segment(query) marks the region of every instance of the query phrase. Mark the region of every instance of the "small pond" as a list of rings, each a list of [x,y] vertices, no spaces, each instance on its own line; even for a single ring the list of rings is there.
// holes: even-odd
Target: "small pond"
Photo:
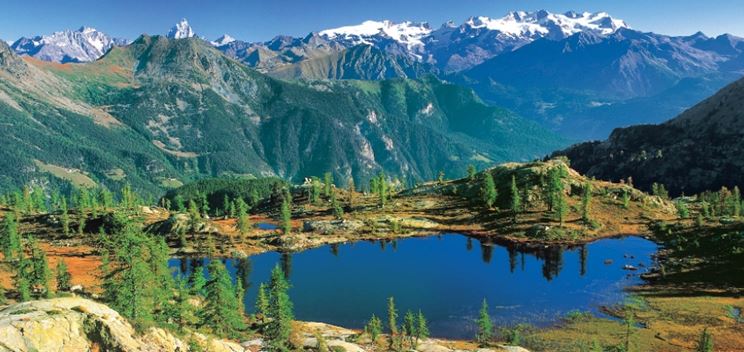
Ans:
[[[268,280],[271,269],[279,263],[287,273],[292,287],[290,291],[297,319],[324,322],[352,328],[361,328],[373,312],[384,320],[387,297],[394,296],[401,316],[407,310],[421,310],[430,322],[430,330],[434,336],[450,338],[472,338],[475,320],[483,297],[489,302],[493,319],[500,325],[527,323],[539,326],[551,325],[572,310],[588,311],[598,314],[601,306],[621,302],[625,296],[624,288],[642,282],[638,275],[652,265],[652,255],[658,249],[655,243],[639,237],[625,237],[600,240],[584,246],[569,248],[544,248],[521,251],[513,247],[484,242],[458,234],[402,239],[391,242],[360,242],[327,246],[291,254],[265,253],[239,260],[229,259],[225,261],[232,275],[239,276],[247,288],[246,308],[253,311],[257,285]],[[180,272],[188,273],[205,259],[171,259],[169,264]],[[626,264],[639,270],[626,270]]]

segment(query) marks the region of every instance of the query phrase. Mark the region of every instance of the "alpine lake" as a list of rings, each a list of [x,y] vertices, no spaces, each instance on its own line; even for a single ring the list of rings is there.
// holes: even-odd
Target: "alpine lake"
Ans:
[[[639,275],[652,266],[658,244],[640,237],[621,237],[602,239],[585,245],[572,247],[554,247],[546,246],[521,248],[457,234],[444,234],[391,241],[367,241],[325,246],[294,253],[267,252],[240,259],[223,259],[233,278],[242,280],[246,289],[245,304],[248,313],[253,312],[258,285],[269,280],[270,272],[277,263],[283,268],[291,284],[290,295],[293,302],[296,320],[317,321],[350,328],[362,328],[373,313],[385,320],[387,297],[394,297],[400,316],[408,310],[425,313],[433,336],[442,338],[469,339],[474,335],[476,318],[483,298],[487,300],[494,323],[499,326],[511,326],[524,323],[540,327],[553,325],[571,312],[589,312],[603,317],[602,307],[621,303],[628,295],[626,288],[643,282]],[[168,264],[175,269],[175,274],[188,274],[201,264],[209,263],[206,258],[172,258]]]

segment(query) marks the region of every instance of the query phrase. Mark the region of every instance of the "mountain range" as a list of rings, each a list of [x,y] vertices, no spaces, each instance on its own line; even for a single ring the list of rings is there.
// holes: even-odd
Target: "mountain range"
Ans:
[[[0,140],[0,168],[7,171],[0,177],[0,188],[7,189],[30,183],[56,183],[84,185],[103,185],[116,190],[126,182],[143,192],[152,194],[190,180],[213,175],[275,175],[296,181],[330,171],[341,185],[352,176],[360,185],[381,171],[407,182],[431,179],[441,170],[452,176],[463,174],[468,163],[483,166],[507,160],[532,160],[566,144],[565,140],[507,110],[484,104],[472,90],[440,81],[434,77],[372,81],[284,81],[256,72],[197,37],[142,36],[127,46],[115,46],[95,62],[60,65],[17,55],[4,42],[0,43],[0,124],[5,125]]]
[[[670,36],[633,30],[628,24],[605,13],[569,12],[558,14],[542,11],[528,12],[516,11],[499,18],[475,16],[458,25],[450,21],[437,28],[417,22],[366,21],[360,24],[317,31],[302,37],[280,35],[266,42],[247,42],[225,35],[208,42],[227,55],[256,70],[284,80],[320,80],[418,78],[430,75],[471,88],[488,104],[507,108],[573,140],[604,139],[614,128],[640,123],[657,123],[673,117],[744,74],[744,40],[728,34],[710,38],[699,32],[690,36]],[[55,47],[53,40],[33,41],[23,38],[13,44],[15,52],[48,61],[81,62],[95,60],[101,51],[91,55],[74,54]],[[195,33],[186,20],[182,20],[167,33],[170,38],[194,37]],[[124,42],[119,40],[102,47],[106,49]],[[85,47],[84,41],[69,48]]]

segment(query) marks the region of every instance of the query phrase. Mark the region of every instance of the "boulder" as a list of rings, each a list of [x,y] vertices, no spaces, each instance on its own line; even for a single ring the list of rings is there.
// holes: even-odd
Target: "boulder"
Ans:
[[[0,352],[21,352],[44,351],[72,352],[89,351],[156,352],[188,351],[188,344],[167,331],[159,328],[152,328],[141,334],[136,334],[130,323],[117,312],[103,304],[79,297],[66,297],[26,302],[9,306],[0,311]],[[246,351],[238,343],[212,338],[196,333],[191,336],[208,350],[218,352],[241,352]]]

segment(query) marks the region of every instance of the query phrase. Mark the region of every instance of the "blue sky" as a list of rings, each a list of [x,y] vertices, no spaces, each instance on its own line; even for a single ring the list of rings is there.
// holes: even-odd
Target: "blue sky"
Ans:
[[[82,25],[92,26],[112,35],[133,39],[142,33],[163,34],[182,16],[189,20],[197,34],[212,39],[226,32],[237,38],[251,41],[266,40],[278,34],[301,36],[311,31],[358,23],[366,19],[378,19],[427,21],[436,27],[450,18],[459,24],[472,15],[500,17],[510,10],[530,10],[545,9],[552,12],[579,11],[606,11],[615,17],[623,19],[633,28],[665,34],[686,35],[700,30],[709,35],[728,33],[744,36],[744,1],[738,0],[596,0],[590,1],[568,0],[427,0],[239,0],[46,0],[0,0],[0,38],[12,41],[21,36],[50,33],[57,30],[78,28]]]

